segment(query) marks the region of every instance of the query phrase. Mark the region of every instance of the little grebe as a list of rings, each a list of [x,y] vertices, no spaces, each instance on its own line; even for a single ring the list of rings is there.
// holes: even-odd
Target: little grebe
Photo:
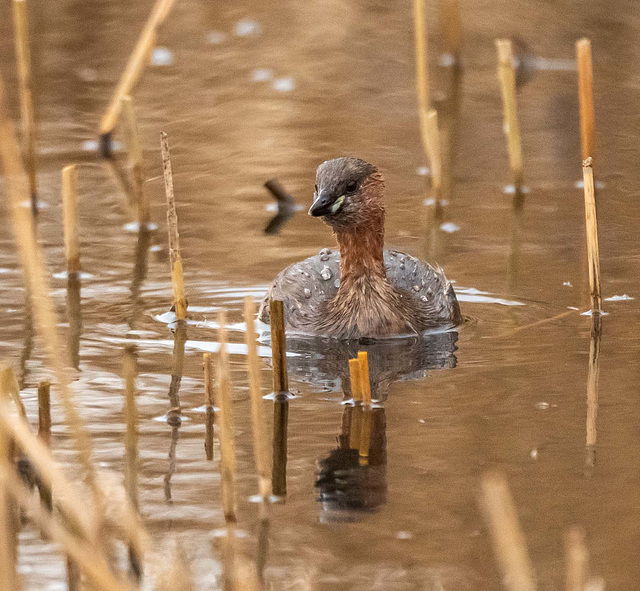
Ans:
[[[277,276],[261,304],[260,320],[269,323],[269,299],[283,300],[286,327],[289,331],[343,339],[356,339],[366,337],[381,337],[419,332],[438,326],[459,324],[462,318],[455,293],[440,267],[434,268],[414,257],[396,250],[384,250],[384,179],[376,167],[358,158],[339,158],[324,162],[317,169],[314,200],[308,214],[323,217],[336,236],[340,252],[324,248],[319,254],[288,267]]]

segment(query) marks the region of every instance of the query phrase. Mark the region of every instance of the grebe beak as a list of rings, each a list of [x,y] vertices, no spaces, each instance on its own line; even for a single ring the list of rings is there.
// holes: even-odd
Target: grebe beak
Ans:
[[[308,214],[315,217],[323,216],[332,213],[332,209],[333,201],[331,194],[329,191],[324,190],[320,192],[308,211]]]

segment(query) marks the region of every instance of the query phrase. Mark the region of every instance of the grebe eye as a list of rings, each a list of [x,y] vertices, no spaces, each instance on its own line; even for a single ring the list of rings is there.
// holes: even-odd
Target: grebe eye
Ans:
[[[353,181],[349,181],[346,186],[346,192],[350,192],[348,193],[354,192],[357,188],[357,182],[352,180]]]

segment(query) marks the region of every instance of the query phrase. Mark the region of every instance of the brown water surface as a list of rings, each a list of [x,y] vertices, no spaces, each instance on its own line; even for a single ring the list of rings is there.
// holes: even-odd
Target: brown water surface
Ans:
[[[93,435],[99,466],[123,472],[122,349],[129,341],[138,343],[142,512],[156,539],[160,559],[176,533],[183,541],[201,589],[218,588],[220,569],[210,549],[223,525],[217,461],[205,461],[201,351],[215,350],[217,310],[228,309],[236,406],[240,523],[245,551],[252,552],[257,535],[257,507],[246,500],[256,492],[246,377],[242,299],[248,294],[259,298],[280,269],[333,243],[329,228],[299,211],[276,236],[264,235],[270,198],[261,185],[275,175],[306,209],[311,199],[315,167],[326,158],[355,154],[380,166],[388,181],[387,243],[441,264],[456,284],[467,323],[458,332],[428,337],[422,345],[412,342],[369,346],[376,390],[385,403],[373,411],[369,467],[361,467],[347,443],[359,417],[341,403],[349,349],[325,344],[291,343],[290,383],[297,396],[288,403],[287,502],[273,506],[266,576],[274,590],[291,589],[291,580],[309,577],[320,590],[487,590],[501,587],[489,540],[475,501],[480,474],[490,467],[508,474],[542,590],[563,588],[563,531],[576,522],[586,527],[593,573],[604,576],[609,590],[636,589],[639,578],[640,496],[637,300],[604,301],[603,334],[599,346],[599,388],[586,404],[591,320],[579,314],[588,308],[582,192],[574,185],[581,176],[574,41],[587,34],[593,41],[596,92],[598,205],[603,294],[639,297],[637,167],[640,14],[634,1],[464,2],[464,70],[456,85],[451,70],[438,67],[438,14],[430,14],[432,84],[446,138],[452,138],[451,189],[439,230],[425,201],[429,197],[416,113],[411,7],[409,2],[216,2],[181,0],[161,31],[159,43],[170,51],[170,65],[150,65],[135,93],[153,219],[160,228],[146,241],[130,230],[122,190],[95,155],[96,128],[151,2],[31,2],[38,138],[40,213],[38,231],[52,274],[64,271],[59,169],[80,161],[82,258],[81,315],[66,316],[66,279],[54,274],[54,296],[64,332],[79,364],[75,391]],[[160,129],[169,133],[190,313],[184,372],[179,393],[185,419],[179,429],[166,424],[173,335],[163,317],[171,302],[159,140]],[[25,309],[25,295],[6,211],[0,222],[0,354],[18,368],[30,417],[36,418],[36,383],[49,375]],[[494,38],[518,36],[542,66],[518,92],[528,195],[519,217],[504,190],[509,176],[495,66]],[[62,590],[63,560],[29,528],[22,533],[20,564],[26,589]],[[14,116],[18,111],[9,1],[0,6],[0,64]],[[73,471],[74,457],[58,405],[54,407],[54,456]],[[263,363],[263,385],[268,393],[271,370]]]

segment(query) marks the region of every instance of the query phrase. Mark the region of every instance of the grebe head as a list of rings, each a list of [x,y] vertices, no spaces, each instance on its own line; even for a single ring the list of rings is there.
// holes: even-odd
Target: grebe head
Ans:
[[[308,214],[317,217],[322,216],[324,221],[335,229],[345,229],[358,226],[369,221],[372,215],[383,214],[382,194],[383,180],[376,167],[360,159],[343,157],[323,162],[317,169],[313,203]]]

